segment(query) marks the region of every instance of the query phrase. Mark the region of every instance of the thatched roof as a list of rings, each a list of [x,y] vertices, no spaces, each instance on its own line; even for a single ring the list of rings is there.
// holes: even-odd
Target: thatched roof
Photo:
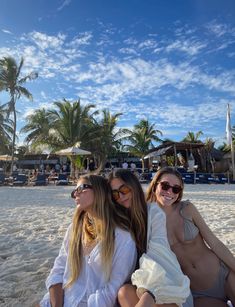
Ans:
[[[203,143],[198,143],[180,142],[164,142],[163,144],[149,151],[145,158],[161,156],[162,155],[173,155],[175,151],[190,150],[201,148],[205,146]]]

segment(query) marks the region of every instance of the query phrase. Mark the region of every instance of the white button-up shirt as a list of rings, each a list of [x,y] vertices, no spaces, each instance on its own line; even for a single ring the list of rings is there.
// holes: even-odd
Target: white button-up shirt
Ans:
[[[115,231],[115,245],[112,263],[112,268],[110,278],[107,282],[105,279],[104,273],[102,270],[101,263],[100,244],[98,243],[88,256],[84,256],[82,269],[78,278],[70,287],[64,289],[64,307],[112,307],[116,305],[117,294],[120,287],[129,279],[135,267],[137,258],[137,253],[135,243],[129,232],[117,228]],[[54,265],[46,281],[47,290],[53,285],[59,283],[66,284],[69,278],[68,248],[69,246],[69,236],[71,225],[70,225],[67,231],[61,248],[58,256],[55,260]],[[40,306],[45,307],[51,307],[49,293],[47,293],[40,303]]]

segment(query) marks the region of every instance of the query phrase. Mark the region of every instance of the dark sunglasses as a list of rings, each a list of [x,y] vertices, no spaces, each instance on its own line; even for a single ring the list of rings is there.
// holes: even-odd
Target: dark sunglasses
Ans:
[[[116,190],[112,190],[112,195],[114,200],[117,201],[120,197],[120,193],[124,195],[129,194],[127,193],[131,192],[131,189],[127,186],[124,184],[123,185],[119,187],[120,188]]]
[[[170,182],[164,181],[156,183],[159,184],[160,184],[162,189],[162,190],[167,191],[171,188],[173,193],[175,194],[179,194],[182,190],[182,189],[183,188],[178,185],[171,186],[169,183]]]
[[[84,190],[88,189],[92,189],[92,185],[88,184],[82,184],[78,186],[76,186],[78,187],[71,192],[71,196],[72,198],[76,198],[76,194],[75,196],[76,193],[79,194]]]

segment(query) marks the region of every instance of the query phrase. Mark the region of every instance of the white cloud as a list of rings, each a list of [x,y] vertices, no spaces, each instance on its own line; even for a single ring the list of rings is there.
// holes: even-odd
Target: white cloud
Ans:
[[[57,11],[61,11],[64,7],[68,6],[71,2],[71,0],[64,0],[61,6],[57,8]]]
[[[167,52],[182,51],[190,55],[191,56],[193,56],[199,53],[203,49],[207,46],[206,44],[198,41],[189,40],[183,39],[185,40],[177,40],[167,46],[166,49]]]
[[[40,32],[34,31],[26,35],[28,36],[23,38],[27,40],[30,39],[36,44],[38,48],[43,50],[51,48],[55,50],[58,50],[62,46],[64,42],[66,37],[65,35],[60,33],[56,36],[51,36]]]
[[[1,31],[7,34],[14,34],[12,32],[6,29],[1,29]]]
[[[86,32],[84,33],[80,33],[79,36],[71,40],[71,42],[67,44],[69,47],[73,47],[78,48],[82,45],[89,45],[91,40],[93,36],[91,32]]]

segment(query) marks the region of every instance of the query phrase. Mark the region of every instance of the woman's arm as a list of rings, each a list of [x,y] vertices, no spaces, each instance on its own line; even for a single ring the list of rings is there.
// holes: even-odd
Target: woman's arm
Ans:
[[[68,255],[69,234],[70,233],[71,225],[70,225],[67,230],[64,238],[63,241],[59,254],[56,258],[52,269],[46,281],[46,286],[48,290],[52,285],[59,284],[63,284],[63,278]]]
[[[105,307],[114,306],[117,298],[117,294],[119,289],[129,278],[135,267],[136,262],[137,258],[137,253],[135,243],[130,234],[125,231],[119,230],[115,232],[115,249],[113,257],[111,275],[109,280],[104,286],[97,290],[89,296],[88,301],[88,307]]]
[[[59,284],[53,285],[49,288],[50,299],[51,307],[63,307],[64,295],[64,291],[60,282]]]
[[[235,258],[226,246],[219,240],[208,226],[197,209],[194,205],[190,203],[188,207],[189,207],[190,213],[192,217],[193,221],[197,227],[198,227],[201,234],[206,243],[208,244],[211,249],[218,257],[220,259],[233,271],[235,272]]]

